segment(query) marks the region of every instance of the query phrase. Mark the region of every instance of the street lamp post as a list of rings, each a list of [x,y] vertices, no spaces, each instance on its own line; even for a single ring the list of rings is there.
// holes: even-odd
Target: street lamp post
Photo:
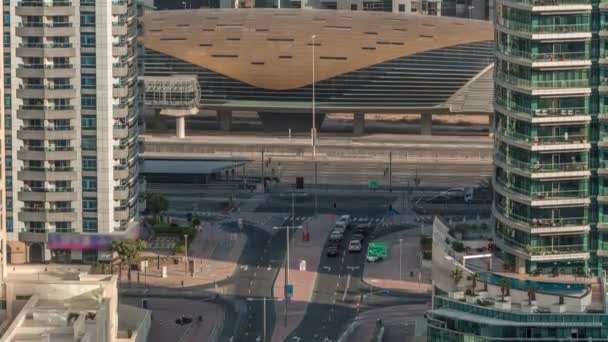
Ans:
[[[185,276],[187,276],[188,270],[189,259],[188,258],[188,235],[186,234],[184,234],[185,242],[185,257],[186,261],[185,266]]]
[[[280,298],[268,298],[265,296],[261,298],[253,298],[249,297],[245,299],[248,301],[263,301],[263,341],[265,342],[267,339],[267,308],[266,310],[267,301],[282,301],[282,299]]]
[[[403,240],[401,237],[399,240],[400,255],[399,264],[399,273],[400,277],[399,278],[401,282],[403,280],[402,273],[402,244]]]
[[[313,159],[316,155],[316,107],[315,100],[316,102],[315,85],[315,43],[316,35],[311,35],[312,47],[312,126],[311,135],[313,154]]]

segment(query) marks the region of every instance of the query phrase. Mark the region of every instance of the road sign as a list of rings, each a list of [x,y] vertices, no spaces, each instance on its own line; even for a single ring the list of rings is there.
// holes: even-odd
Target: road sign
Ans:
[[[293,294],[294,287],[293,284],[289,284],[285,286],[286,297],[288,298],[292,298]]]
[[[368,260],[374,260],[383,259],[387,257],[387,247],[385,242],[371,242],[368,246],[368,251],[367,256]]]
[[[376,189],[379,188],[379,182],[374,180],[370,180],[369,182],[368,180],[368,188],[372,189]]]

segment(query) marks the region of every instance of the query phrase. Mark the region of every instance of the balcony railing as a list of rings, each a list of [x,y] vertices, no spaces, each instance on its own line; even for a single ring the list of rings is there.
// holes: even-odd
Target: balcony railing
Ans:
[[[590,86],[590,82],[588,78],[581,79],[567,80],[551,80],[539,81],[521,78],[498,71],[496,74],[496,78],[502,81],[515,86],[522,88],[531,90],[538,89],[548,89],[571,88],[582,88]]]
[[[510,166],[529,172],[535,173],[550,172],[584,171],[589,170],[589,166],[587,162],[552,163],[545,163],[538,161],[534,162],[528,161],[523,161],[512,158],[507,158],[502,152],[495,152],[495,159],[502,162],[503,162]]]
[[[31,187],[23,186],[20,191],[23,192],[29,192],[50,193],[55,193],[72,192],[75,190],[74,189],[70,187],[54,188],[45,188]]]
[[[495,202],[495,208],[504,216],[511,220],[519,222],[530,226],[535,228],[550,227],[558,227],[575,226],[588,225],[589,223],[588,219],[584,217],[548,217],[544,218],[537,215],[533,218],[512,212],[507,211],[506,208],[497,202]]]
[[[29,167],[22,167],[21,170],[24,171],[45,172],[67,172],[72,171],[75,169],[72,167],[68,167],[70,166],[64,167],[35,167],[31,166]]]
[[[498,52],[499,52],[507,56],[518,58],[526,59],[535,62],[557,62],[566,61],[585,60],[589,60],[589,54],[585,52],[564,52],[542,53],[531,53],[530,51],[526,51],[508,48],[500,46],[497,48]]]
[[[540,108],[532,109],[532,108],[519,105],[511,101],[505,100],[497,97],[495,100],[496,104],[510,111],[536,117],[562,116],[585,115],[589,115],[585,107],[571,107],[549,108]]]
[[[51,90],[63,90],[74,89],[73,85],[69,84],[49,84],[45,85],[37,84],[26,84],[19,86],[19,89],[24,89],[28,90],[29,89],[36,90],[40,89]]]
[[[496,134],[498,134],[509,137],[516,140],[535,145],[559,145],[576,144],[587,143],[588,139],[588,134],[569,134],[557,135],[541,136],[529,134],[520,133],[513,130],[505,130],[500,127]]]
[[[22,130],[41,131],[67,131],[72,130],[75,128],[72,126],[24,126],[20,129]]]
[[[591,5],[591,0],[509,0],[509,2],[522,4],[534,6],[549,6],[570,5]]]
[[[45,64],[47,65],[41,64],[19,64],[18,66],[19,68],[28,69],[66,69],[73,68],[73,64]]]
[[[565,24],[541,25],[526,23],[505,19],[501,21],[503,22],[498,22],[499,26],[518,31],[531,33],[542,34],[549,34],[572,33],[586,33],[591,31],[591,26],[589,23],[585,24]]]
[[[55,6],[59,7],[72,6],[72,2],[70,1],[53,1],[49,2],[45,1],[20,1],[19,3],[18,1],[18,6],[27,7],[55,7]]]
[[[519,187],[513,184],[508,183],[506,180],[500,178],[496,178],[496,184],[508,191],[518,194],[526,196],[536,200],[552,199],[569,198],[567,199],[578,198],[587,198],[589,195],[589,191],[584,189],[566,190],[541,190],[526,188]]]
[[[74,208],[32,208],[24,207],[23,206],[22,211],[27,212],[37,212],[56,213],[62,213],[75,212]]]
[[[19,46],[21,48],[71,48],[73,44],[69,43],[20,43]]]
[[[48,152],[69,151],[73,151],[75,147],[69,146],[62,146],[52,147],[32,146],[28,146],[26,145],[22,147],[22,150],[27,151],[37,151]]]
[[[541,246],[527,246],[526,251],[531,255],[537,256],[540,255],[555,255],[566,254],[583,253],[588,252],[587,246],[583,244],[576,244],[572,245],[563,245]]]
[[[22,110],[49,110],[49,111],[74,110],[74,106],[70,105],[57,105],[53,106],[35,105],[20,105],[19,109]]]

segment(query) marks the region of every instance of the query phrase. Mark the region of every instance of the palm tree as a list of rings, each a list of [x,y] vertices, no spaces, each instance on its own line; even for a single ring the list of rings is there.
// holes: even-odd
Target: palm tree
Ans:
[[[506,296],[510,296],[510,285],[504,278],[500,283],[501,297],[502,295],[501,301],[505,302],[504,301]]]
[[[474,297],[476,288],[477,284],[477,280],[478,282],[480,280],[480,276],[479,273],[473,273],[471,276],[472,283],[471,286],[471,293]]]
[[[451,273],[451,278],[453,279],[456,290],[458,290],[458,286],[460,282],[463,278],[463,273],[461,269],[459,268],[455,268]]]
[[[128,266],[128,277],[129,283],[131,280],[131,262],[139,257],[140,252],[146,248],[146,242],[142,240],[112,240],[112,251],[117,253],[119,257],[121,262],[119,270],[119,279],[121,278],[122,272],[122,264],[126,262]]]

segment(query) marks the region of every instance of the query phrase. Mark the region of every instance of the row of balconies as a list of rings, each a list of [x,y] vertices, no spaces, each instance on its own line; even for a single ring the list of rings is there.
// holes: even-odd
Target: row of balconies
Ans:
[[[498,25],[511,30],[530,33],[551,34],[576,33],[591,32],[591,23],[575,24],[539,24],[528,22],[521,22],[507,19],[497,20]]]
[[[17,28],[16,27],[15,34],[20,37],[74,37],[76,34],[76,30],[71,23],[60,23],[64,25],[63,26],[59,24],[52,24],[32,23],[28,24]],[[40,26],[35,26],[37,24]]]
[[[76,57],[76,50],[71,43],[20,43],[16,50],[16,55],[19,57],[43,57],[47,58],[60,57]]]
[[[58,85],[48,84],[46,85],[24,85],[20,86],[17,90],[17,97],[25,99],[65,99],[76,98],[77,92],[72,85]]]
[[[573,79],[534,80],[522,78],[499,71],[497,71],[495,75],[495,79],[507,85],[512,86],[530,93],[533,95],[540,90],[552,90],[559,91],[560,93],[589,93],[590,91],[591,83],[589,78]],[[542,95],[540,92],[538,95]]]
[[[41,160],[56,161],[75,160],[77,156],[77,152],[75,151],[73,147],[41,147],[23,146],[18,152],[18,160]]]
[[[17,132],[17,137],[22,140],[68,140],[76,138],[76,132],[72,126],[51,127],[35,126],[25,126],[20,128]]]
[[[15,11],[16,16],[71,16],[75,15],[75,8],[71,1],[22,1],[17,4]]]
[[[526,176],[533,178],[543,178],[544,175],[549,178],[554,177],[565,176],[578,177],[590,175],[590,168],[588,162],[570,161],[572,162],[542,162],[539,160],[534,161],[530,160],[519,160],[497,151],[494,156],[495,163],[500,166],[514,171],[518,171]]]
[[[496,51],[502,59],[511,59],[520,64],[521,64],[533,67],[570,66],[590,66],[591,64],[589,53],[582,51],[545,53],[525,51],[499,46]]]
[[[592,0],[505,0],[504,3],[511,7],[516,7],[530,10],[535,11],[549,11],[554,10],[558,11],[571,10],[586,10],[590,11],[592,8]]]
[[[590,202],[589,191],[585,189],[579,189],[571,190],[565,189],[563,190],[558,188],[549,190],[541,189],[534,189],[530,187],[524,188],[497,177],[494,181],[494,187],[498,193],[513,200],[531,207],[543,207],[547,206],[556,207],[562,207],[588,205]]]
[[[76,119],[77,115],[74,106],[70,105],[51,105],[47,106],[43,105],[21,105],[18,109],[16,114],[17,118],[22,119],[43,119],[47,120],[60,119]]]
[[[584,107],[565,107],[543,108],[532,108],[519,105],[513,102],[496,97],[494,104],[494,108],[505,115],[511,116],[523,121],[535,123],[568,122],[587,122],[591,121],[591,116],[588,109]]]
[[[555,233],[578,232],[589,231],[590,227],[588,217],[544,217],[537,215],[524,215],[508,210],[495,201],[492,210],[495,217],[507,226],[511,227],[534,234],[545,233]]]
[[[495,241],[500,248],[505,251],[531,261],[585,260],[589,258],[589,250],[587,245],[583,244],[552,245],[536,246],[527,245],[502,235],[497,232],[495,235]]]
[[[588,133],[584,132],[578,132],[578,134],[570,134],[566,133],[559,135],[548,135],[544,136],[529,134],[523,134],[511,129],[504,129],[500,126],[496,132],[496,136],[502,140],[512,145],[534,151],[565,150],[589,150],[591,146]]]
[[[73,208],[50,209],[46,208],[22,208],[18,215],[18,220],[25,222],[72,222],[77,220],[77,214]],[[114,220],[118,221],[127,220],[129,219],[129,207],[114,207]]]
[[[41,64],[20,64],[17,68],[16,73],[17,77],[22,78],[71,78],[76,76],[76,70],[74,69],[72,64],[49,64],[45,65]]]

